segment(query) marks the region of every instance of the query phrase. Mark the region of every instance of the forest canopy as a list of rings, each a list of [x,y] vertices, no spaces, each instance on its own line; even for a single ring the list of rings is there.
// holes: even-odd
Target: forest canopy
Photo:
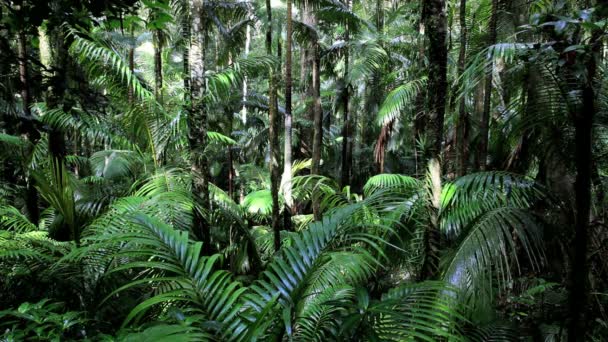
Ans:
[[[0,341],[604,341],[608,335],[608,216],[606,193],[608,178],[608,0],[225,0],[0,0]]]

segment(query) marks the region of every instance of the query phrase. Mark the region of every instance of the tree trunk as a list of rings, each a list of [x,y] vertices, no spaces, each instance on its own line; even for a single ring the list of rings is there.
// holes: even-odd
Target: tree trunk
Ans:
[[[491,106],[493,75],[493,61],[489,61],[489,69],[486,76],[484,95],[484,106],[480,126],[480,141],[477,161],[478,161],[478,170],[485,170],[486,168],[488,148],[488,141],[489,123]],[[492,0],[492,4],[491,15],[489,25],[489,32],[488,47],[490,47],[496,43],[497,35],[497,20],[498,0]]]
[[[271,67],[269,70],[269,135],[270,157],[271,190],[272,204],[272,229],[274,233],[274,243],[275,251],[279,251],[281,244],[279,206],[278,195],[280,176],[279,164],[280,154],[278,134],[278,102],[276,84],[276,74]],[[267,27],[266,36],[266,52],[270,57],[272,54],[272,17],[271,0],[266,0]]]
[[[312,72],[315,57],[316,43],[312,43],[302,44],[300,67],[300,80],[302,101],[306,106],[306,110],[304,113],[304,118],[314,123],[314,101],[315,95],[314,82]],[[311,151],[314,146],[314,130],[303,126],[301,130],[300,146],[296,150],[296,154],[300,157],[305,157],[312,156]],[[316,16],[313,12],[312,7],[312,0],[304,0],[301,13],[301,20],[304,24],[316,27],[317,21]]]
[[[52,77],[46,98],[46,103],[47,109],[60,109],[65,111],[70,109],[66,105],[64,100],[68,79],[68,58],[67,43],[64,35],[62,31],[61,24],[64,20],[64,15],[58,3],[53,2],[53,12],[54,16],[52,24],[47,25],[51,56],[51,68],[53,72]],[[60,166],[66,154],[66,146],[64,134],[62,131],[55,128],[51,128],[48,138],[49,152],[53,163],[58,163]]]
[[[429,70],[427,100],[427,107],[429,111],[429,122],[430,126],[427,130],[431,138],[431,143],[429,171],[439,174],[441,169],[440,165],[442,146],[447,87],[447,47],[446,43],[447,29],[445,0],[426,0],[423,9],[423,18],[429,38],[428,54],[429,58]],[[423,265],[422,274],[425,279],[431,279],[436,278],[438,271],[439,234],[437,222],[432,222],[425,234],[425,243],[427,247],[427,254]]]
[[[467,154],[468,142],[467,136],[468,116],[466,110],[466,98],[464,93],[459,102],[459,113],[457,123],[457,134],[456,138],[457,158],[457,176],[463,176],[467,170],[467,162],[468,158]],[[461,0],[460,3],[459,15],[460,27],[460,49],[458,63],[458,74],[463,75],[465,70],[466,58],[467,33],[466,18],[466,0]]]
[[[384,22],[384,0],[376,0],[376,11],[375,15],[376,23],[376,28],[377,28],[379,32],[383,32]]]
[[[231,199],[234,199],[235,187],[234,183],[235,179],[234,158],[234,154],[232,146],[228,144],[227,149],[228,147],[228,194]],[[228,127],[228,135],[230,136],[233,131],[234,114],[231,107],[227,109],[226,114],[229,120]]]
[[[247,108],[245,104],[247,99],[248,91],[248,78],[246,75],[243,80],[242,91],[243,92],[242,97],[243,104],[241,112],[241,120],[244,125],[247,121]],[[245,49],[244,53],[246,58],[249,55],[251,39],[251,28],[249,24],[246,29]]]
[[[209,214],[210,207],[209,188],[208,162],[205,150],[207,143],[207,113],[204,99],[206,88],[204,76],[205,72],[205,59],[206,39],[204,30],[206,25],[203,10],[203,0],[192,0],[192,12],[191,16],[192,28],[192,36],[190,41],[191,83],[190,87],[191,95],[191,110],[188,116],[189,136],[189,141],[191,157],[192,184],[194,201],[198,203],[200,210],[194,210],[192,231],[203,241],[203,254],[208,255],[212,253],[210,234],[210,227],[204,216]]]
[[[349,79],[349,49],[348,45],[349,41],[349,33],[348,24],[346,24],[345,33],[345,43],[346,43],[344,55],[344,87],[342,97],[342,104],[344,120],[342,131],[342,154],[341,177],[341,188],[350,184],[352,160],[352,149],[351,132],[352,128],[349,116],[350,86],[348,79]],[[346,6],[350,8],[350,1],[346,0]]]
[[[428,55],[429,57],[429,74],[427,100],[429,115],[429,131],[431,138],[431,158],[435,158],[440,159],[443,137],[443,130],[446,100],[447,86],[447,47],[446,43],[447,29],[445,0],[426,0],[424,20],[429,39]]]
[[[184,92],[184,101],[183,110],[188,113],[187,117],[190,118],[191,104],[191,90],[190,60],[190,47],[192,43],[191,40],[191,20],[189,11],[184,11],[181,24],[183,46],[182,57],[182,65],[183,69],[182,72]],[[183,8],[188,8],[189,4],[189,0],[182,0],[182,4]]]
[[[129,47],[128,56],[128,63],[129,71],[132,75],[134,72],[134,67],[135,41],[132,30],[131,31],[131,46]],[[130,105],[134,105],[134,91],[133,87],[129,83],[128,87],[127,94],[128,101]]]
[[[597,64],[596,58],[600,56],[601,42],[601,32],[595,31],[591,39],[592,53],[586,64],[587,77],[582,93],[582,105],[579,112],[573,114],[575,133],[575,162],[577,173],[575,184],[576,211],[575,218],[574,255],[571,272],[569,299],[570,320],[568,324],[568,342],[585,341],[586,326],[585,313],[587,307],[589,268],[587,259],[588,249],[588,232],[591,206],[592,144],[592,125],[596,109],[594,84],[593,80],[596,74]]]
[[[293,85],[292,74],[292,33],[293,29],[292,16],[292,0],[287,0],[286,46],[285,73],[285,107],[284,130],[284,167],[282,181],[283,194],[285,202],[284,215],[285,229],[290,231],[291,221],[291,212],[293,207],[292,190],[292,103],[292,89]]]
[[[157,102],[162,103],[163,101],[162,95],[163,81],[163,69],[162,60],[163,42],[162,31],[156,29],[153,34],[155,42],[154,47],[154,66],[155,82],[155,86],[154,90],[155,96]]]
[[[40,138],[40,134],[33,124],[33,118],[31,114],[30,107],[31,104],[29,78],[28,61],[26,35],[21,29],[18,34],[18,58],[21,94],[23,109],[26,119],[24,128],[27,135],[27,138],[34,146]],[[28,216],[31,222],[37,224],[39,220],[40,215],[38,203],[39,198],[37,190],[34,185],[34,178],[28,175],[26,187],[26,199],[25,199]]]
[[[312,71],[313,75],[313,87],[314,95],[313,99],[314,119],[313,153],[312,158],[312,163],[311,174],[320,175],[320,169],[323,133],[322,120],[322,110],[320,94],[320,63],[318,42],[315,42],[315,46],[313,50],[314,56]],[[320,220],[321,218],[320,206],[318,197],[313,195],[313,215],[315,220]]]

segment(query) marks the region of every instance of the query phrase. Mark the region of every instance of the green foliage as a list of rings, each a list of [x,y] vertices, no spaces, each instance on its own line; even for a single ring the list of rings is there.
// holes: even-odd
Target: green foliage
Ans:
[[[57,341],[79,337],[83,338],[82,334],[86,332],[82,329],[86,323],[80,312],[66,311],[60,303],[53,303],[48,300],[43,300],[36,303],[30,303],[26,302],[22,304],[16,309],[12,309],[0,311],[0,326],[4,332],[2,336],[3,340],[9,341],[30,340],[41,340]]]
[[[566,269],[574,264],[569,252],[575,219],[575,143],[585,90],[592,87],[596,111],[592,129],[592,219],[589,223],[589,323],[587,340],[599,340],[606,334],[606,279],[605,187],[608,150],[606,60],[593,43],[605,40],[606,7],[587,8],[582,1],[466,1],[461,23],[458,2],[439,1],[446,10],[448,67],[445,118],[430,110],[436,95],[426,88],[435,58],[428,46],[428,2],[404,1],[294,1],[293,37],[282,35],[287,14],[281,1],[270,1],[273,22],[267,22],[264,1],[113,0],[84,2],[51,0],[46,4],[26,0],[0,3],[0,82],[0,302],[1,340],[202,341],[514,341],[529,338],[561,341],[568,337],[562,323],[568,319]],[[273,222],[270,164],[275,162],[269,141],[279,139],[290,130],[269,130],[269,70],[275,75],[292,72],[292,94],[277,76],[279,118],[292,100],[292,179],[293,204],[288,207],[279,193],[279,222]],[[429,162],[430,131],[443,128],[440,157]],[[320,171],[311,175],[312,138],[322,135]],[[489,19],[497,9],[497,43],[489,45]],[[313,122],[313,101],[320,92],[322,131]],[[479,160],[478,144],[488,139],[488,160]],[[290,71],[285,60],[286,38],[293,38]],[[479,118],[489,112],[489,134],[483,137]],[[266,28],[272,33],[271,54],[265,53]],[[338,180],[344,164],[350,167],[348,180]],[[311,68],[319,62],[319,85]],[[276,226],[281,247],[275,248]],[[587,77],[594,60],[594,78]]]

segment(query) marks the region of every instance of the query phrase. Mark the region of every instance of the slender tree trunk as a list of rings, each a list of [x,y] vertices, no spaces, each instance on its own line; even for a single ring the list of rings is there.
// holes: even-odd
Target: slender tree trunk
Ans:
[[[269,135],[270,157],[271,190],[272,204],[272,229],[274,233],[274,243],[275,251],[279,251],[281,244],[279,206],[278,195],[280,176],[279,164],[280,154],[278,134],[278,102],[276,84],[276,73],[271,67],[269,70]],[[268,55],[272,56],[272,17],[271,0],[266,0],[266,12],[268,25],[266,33],[266,50]]]
[[[184,103],[183,108],[184,112],[188,113],[188,118],[190,118],[191,106],[191,94],[192,96],[191,87],[190,62],[190,47],[192,43],[191,40],[191,19],[189,10],[185,10],[182,19],[181,26],[182,40],[184,44],[182,54],[182,66],[183,68],[182,73],[184,92]],[[182,0],[182,5],[184,9],[189,8],[189,0]]]
[[[344,86],[342,100],[342,104],[344,120],[342,131],[342,154],[341,177],[341,187],[351,184],[350,183],[352,160],[352,137],[351,129],[352,131],[351,120],[349,116],[350,86],[348,79],[349,79],[349,49],[348,45],[349,41],[349,33],[348,24],[346,24],[345,41],[346,43],[344,55]],[[346,0],[347,7],[350,7],[350,1]]]
[[[591,204],[592,148],[592,131],[593,120],[596,110],[595,100],[594,79],[597,67],[597,62],[601,49],[601,32],[595,31],[591,39],[592,53],[586,64],[587,77],[582,93],[582,105],[579,112],[574,114],[575,139],[576,152],[575,161],[577,173],[575,184],[576,212],[575,220],[574,257],[572,264],[569,297],[570,320],[568,324],[568,342],[585,341],[586,325],[585,312],[587,307],[589,268],[587,259],[588,249],[588,235]],[[606,7],[601,5],[597,12],[605,13]]]
[[[36,144],[40,138],[40,134],[33,124],[33,119],[30,108],[31,103],[29,79],[28,60],[26,35],[21,29],[18,34],[18,57],[21,94],[23,109],[26,118],[25,127],[27,138],[32,144]],[[28,216],[31,222],[38,224],[40,213],[38,203],[39,198],[37,190],[34,185],[34,178],[30,176],[27,177],[26,192],[26,205]]]
[[[427,96],[428,89],[421,89],[414,102],[415,113],[414,118],[414,125],[413,144],[415,164],[415,176],[419,176],[421,172],[419,166],[421,163],[425,154],[419,145],[419,141],[425,136],[428,123],[428,118],[427,111],[425,107],[425,103]],[[428,16],[427,11],[428,6],[424,0],[423,5],[421,18],[418,24],[418,30],[419,36],[417,43],[419,48],[418,51],[418,56],[419,68],[424,69],[426,68],[425,62],[426,56],[425,41],[424,37],[426,29],[426,17]]]
[[[153,34],[155,42],[154,47],[154,66],[155,82],[155,86],[154,90],[156,99],[159,103],[163,102],[162,94],[163,82],[163,67],[162,63],[163,43],[162,31],[156,29]]]
[[[374,159],[376,166],[374,173],[384,173],[384,167],[386,148],[392,132],[392,122],[382,126],[380,133],[376,139],[373,136],[374,132],[373,125],[362,125],[362,144],[365,146],[373,145],[375,140]],[[384,94],[384,88],[382,85],[381,80],[384,74],[389,72],[388,65],[385,64],[382,71],[377,71],[366,85],[366,94],[364,110],[363,114],[364,120],[369,121],[374,120],[379,108],[379,102]],[[376,25],[377,30],[380,34],[384,34],[384,10],[385,0],[376,0],[376,7],[375,11]],[[384,42],[381,42],[382,47],[385,46]]]
[[[292,74],[292,33],[293,29],[292,16],[292,0],[287,0],[286,46],[285,75],[285,107],[284,130],[284,166],[282,182],[283,193],[285,202],[284,215],[285,229],[290,231],[291,221],[291,212],[293,207],[292,188],[292,99],[292,89],[293,85]]]
[[[188,117],[189,135],[189,141],[191,156],[191,168],[193,180],[193,197],[200,207],[200,211],[195,209],[192,230],[203,241],[203,254],[210,255],[212,251],[209,225],[204,216],[209,214],[210,208],[208,162],[205,150],[207,143],[207,113],[204,98],[206,91],[206,86],[204,77],[205,71],[205,61],[206,39],[204,30],[206,25],[203,10],[203,0],[192,0],[192,9],[191,18],[192,28],[190,49],[191,73],[191,110]],[[200,201],[196,200],[200,197]]]
[[[462,176],[466,173],[468,156],[467,155],[468,141],[467,137],[468,117],[466,110],[466,98],[464,93],[459,102],[459,112],[457,126],[456,146],[457,150],[457,175]],[[466,15],[466,0],[461,0],[460,3],[459,15],[460,29],[460,48],[458,64],[458,74],[462,76],[464,73],[466,61],[467,34]]]
[[[52,9],[54,16],[52,25],[47,25],[51,56],[51,67],[53,74],[47,94],[46,99],[46,105],[48,109],[54,109],[69,110],[65,104],[65,99],[64,99],[68,81],[68,58],[67,43],[60,24],[64,20],[62,11],[58,3],[52,2]],[[62,164],[66,153],[66,146],[64,134],[60,129],[51,128],[48,138],[49,152],[53,163]]]
[[[323,133],[322,120],[322,110],[320,94],[320,63],[318,42],[315,42],[315,46],[313,50],[314,56],[312,71],[313,77],[313,89],[314,95],[313,99],[314,119],[313,153],[312,158],[312,163],[311,174],[320,175],[320,169]],[[315,220],[320,220],[321,218],[319,199],[313,195],[313,215]]]
[[[300,75],[300,79],[302,102],[306,104],[306,109],[304,118],[314,123],[315,103],[314,104],[315,93],[314,82],[312,72],[315,56],[316,44],[311,42],[303,45],[301,50]],[[300,145],[296,150],[296,154],[302,157],[312,156],[311,150],[314,148],[314,128],[302,127],[300,140]],[[301,20],[304,24],[316,27],[317,21],[316,16],[313,12],[312,5],[312,0],[304,0],[301,13]]]
[[[485,170],[487,161],[489,124],[491,105],[493,82],[493,62],[490,60],[486,77],[484,95],[484,106],[480,126],[480,139],[478,155],[478,169]],[[496,43],[497,35],[497,22],[498,0],[492,0],[492,4],[491,15],[489,25],[489,31],[488,48]]]
[[[129,71],[132,75],[134,72],[134,67],[135,63],[134,59],[135,51],[135,46],[133,34],[133,32],[131,29],[131,38],[132,40],[130,48],[129,46],[128,57],[128,63]],[[134,91],[133,87],[130,85],[128,86],[127,95],[129,103],[129,104],[133,105],[134,103]]]
[[[28,119],[32,118],[31,117],[30,104],[31,106],[29,83],[28,58],[27,53],[26,40],[26,36],[24,32],[20,30],[17,37],[18,41],[18,57],[19,73],[21,86],[21,90],[20,92],[23,106],[23,110]]]
[[[241,112],[241,120],[243,124],[246,124],[247,120],[247,108],[245,104],[246,100],[247,100],[248,90],[248,78],[246,75],[243,80],[242,90],[243,94],[242,101],[243,99],[243,106]],[[251,39],[251,27],[248,25],[246,29],[245,52],[245,56],[248,56],[249,54]]]
[[[234,154],[232,146],[228,144],[228,193],[230,198],[233,199],[234,197],[235,188],[234,183],[235,179],[234,158]],[[229,108],[226,114],[229,120],[228,127],[228,135],[231,135],[233,130],[234,114],[231,108]]]
[[[159,29],[153,30],[154,52],[154,90],[155,100],[162,105],[163,101],[163,64],[162,60],[163,46],[164,41],[163,32]],[[162,149],[164,150],[160,151],[159,160],[159,164],[164,165],[167,159],[166,150]],[[158,116],[157,118],[157,123],[160,124]]]
[[[384,0],[376,0],[376,28],[381,32],[383,31],[384,21]]]

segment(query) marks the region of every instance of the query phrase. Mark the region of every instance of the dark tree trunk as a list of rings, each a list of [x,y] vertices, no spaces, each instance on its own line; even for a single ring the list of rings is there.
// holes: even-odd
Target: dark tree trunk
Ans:
[[[208,255],[212,253],[210,233],[210,227],[204,216],[209,214],[210,207],[208,164],[207,156],[204,154],[207,144],[207,112],[204,100],[206,89],[204,76],[205,72],[205,53],[206,47],[205,24],[203,6],[203,0],[193,0],[191,21],[192,27],[190,50],[192,55],[191,68],[191,81],[190,90],[191,110],[188,116],[189,142],[191,157],[191,168],[193,180],[193,197],[201,210],[194,210],[192,231],[203,241],[203,254]]]
[[[228,144],[228,194],[231,199],[234,199],[235,187],[234,183],[235,179],[234,158],[234,154],[232,146]],[[231,108],[228,108],[226,114],[229,118],[228,129],[228,135],[231,135],[233,130],[234,114]]]
[[[467,162],[468,158],[467,154],[468,142],[467,136],[468,126],[468,116],[466,110],[466,97],[463,95],[459,102],[459,113],[457,123],[456,147],[457,151],[457,163],[456,172],[458,176],[463,176],[467,170]],[[460,3],[459,15],[460,29],[460,47],[458,63],[458,74],[463,76],[466,62],[467,33],[466,16],[466,0],[461,0]]]
[[[33,124],[33,118],[31,114],[30,107],[31,103],[28,64],[27,45],[26,36],[24,32],[20,30],[18,34],[18,58],[21,94],[23,109],[26,118],[25,123],[25,131],[28,139],[32,144],[36,144],[40,138],[40,134]],[[27,177],[26,192],[26,199],[25,199],[28,216],[31,222],[37,224],[39,220],[40,215],[38,203],[39,199],[38,192],[34,185],[34,178],[30,176]]]
[[[447,37],[446,4],[444,0],[425,0],[423,11],[423,19],[429,39],[428,55],[429,59],[429,76],[427,94],[427,107],[429,111],[429,126],[427,131],[431,144],[429,168],[438,173],[441,169],[440,164],[442,148],[444,119],[447,90]],[[439,234],[437,222],[433,221],[425,233],[426,255],[422,268],[422,276],[426,279],[436,278],[438,271]]]
[[[575,162],[577,174],[575,184],[576,213],[575,218],[574,255],[571,272],[569,300],[570,319],[568,325],[568,342],[585,341],[586,327],[585,311],[587,307],[589,268],[587,259],[588,249],[589,224],[591,204],[592,148],[592,129],[593,119],[596,111],[594,82],[597,66],[596,58],[599,58],[601,46],[600,33],[596,31],[592,37],[592,53],[586,64],[587,77],[582,93],[582,105],[579,111],[573,115],[575,134]]]
[[[155,84],[155,88],[154,88],[156,100],[161,104],[163,100],[162,96],[163,80],[163,67],[162,63],[163,43],[162,31],[156,29],[153,34],[155,42],[154,47],[154,64]]]
[[[446,100],[447,86],[447,43],[446,39],[447,35],[446,6],[445,0],[425,0],[425,14],[424,18],[429,40],[428,52],[429,62],[428,100],[429,120],[430,125],[429,130],[432,145],[431,150],[431,158],[435,158],[440,159],[443,137],[443,130]]]
[[[64,20],[62,11],[58,3],[53,3],[53,9],[54,17],[51,23],[47,25],[51,57],[51,68],[53,72],[46,98],[46,105],[48,109],[60,109],[64,111],[69,111],[69,107],[64,99],[67,87],[68,79],[68,67],[69,61],[67,47],[67,42],[61,28],[61,24]],[[66,154],[66,146],[64,132],[56,128],[51,128],[48,135],[49,151],[52,161],[61,164]]]
[[[278,102],[276,84],[277,83],[275,71],[271,68],[269,71],[269,136],[270,158],[271,189],[272,205],[272,229],[274,233],[274,243],[275,251],[279,250],[281,245],[279,205],[278,196],[280,177],[279,163],[280,155],[278,132]],[[266,0],[266,12],[268,25],[266,33],[266,52],[270,57],[272,54],[272,12],[270,0]]]
[[[488,148],[488,141],[489,125],[492,95],[493,81],[493,62],[489,60],[489,68],[486,75],[484,95],[484,104],[480,127],[480,141],[477,161],[479,162],[477,166],[479,170],[485,170],[486,168]],[[492,5],[490,21],[488,31],[489,29],[488,47],[490,47],[496,43],[497,35],[497,22],[498,0],[492,0]]]

